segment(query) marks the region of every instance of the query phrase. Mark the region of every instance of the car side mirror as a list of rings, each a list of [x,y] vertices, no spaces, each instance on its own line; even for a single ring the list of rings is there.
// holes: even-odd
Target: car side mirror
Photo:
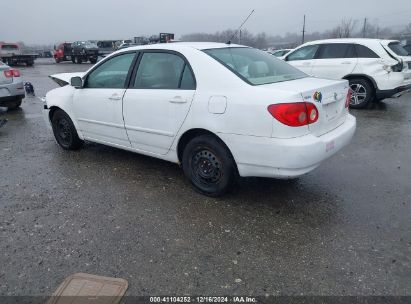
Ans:
[[[72,77],[70,81],[70,85],[76,88],[77,89],[79,89],[83,87],[83,82],[82,78],[77,76],[78,77]]]

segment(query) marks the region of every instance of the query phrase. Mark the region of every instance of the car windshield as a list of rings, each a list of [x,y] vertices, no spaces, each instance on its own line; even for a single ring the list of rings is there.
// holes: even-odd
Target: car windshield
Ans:
[[[253,85],[260,85],[298,79],[308,77],[306,74],[286,63],[265,52],[256,49],[243,47],[226,47],[228,48],[209,49],[203,51],[225,66],[246,82]]]
[[[396,54],[400,56],[408,56],[408,53],[404,48],[399,42],[388,43],[389,48]]]

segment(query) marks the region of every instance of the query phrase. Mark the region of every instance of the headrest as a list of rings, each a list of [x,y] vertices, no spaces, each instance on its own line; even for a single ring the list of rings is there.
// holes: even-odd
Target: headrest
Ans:
[[[266,76],[269,72],[269,68],[267,64],[263,61],[252,62],[248,67],[248,72],[250,76],[250,77],[254,78],[258,77],[262,77]]]

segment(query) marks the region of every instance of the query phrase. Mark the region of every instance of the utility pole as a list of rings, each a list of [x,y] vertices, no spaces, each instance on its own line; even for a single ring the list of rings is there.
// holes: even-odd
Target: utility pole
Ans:
[[[364,19],[363,32],[363,38],[367,37],[366,36],[366,30],[367,18]]]
[[[303,27],[302,34],[302,44],[304,44],[305,40],[305,34],[306,30],[305,32],[306,20],[306,15],[304,15]]]

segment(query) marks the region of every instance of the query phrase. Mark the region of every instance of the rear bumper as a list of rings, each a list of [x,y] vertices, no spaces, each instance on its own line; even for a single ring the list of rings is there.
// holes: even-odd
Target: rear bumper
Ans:
[[[377,99],[394,98],[400,97],[406,93],[411,92],[411,84],[407,84],[409,85],[405,85],[389,90],[378,90],[376,91],[376,95]]]
[[[294,178],[310,172],[317,167],[325,160],[333,155],[350,142],[354,134],[356,127],[356,119],[352,115],[348,115],[346,121],[341,125],[335,129],[319,137],[310,134],[300,137],[288,139],[283,139],[226,134],[218,134],[230,149],[237,164],[240,176],[246,177],[248,176],[278,178],[285,179]]]
[[[0,85],[0,106],[4,105],[9,102],[20,98],[24,98],[25,96],[25,92],[24,87],[22,82],[18,82],[13,82],[9,84],[4,85]]]
[[[7,105],[5,104],[11,101],[14,101],[20,98],[24,98],[26,96],[24,95],[16,95],[12,96],[0,97],[0,106],[5,105]]]

